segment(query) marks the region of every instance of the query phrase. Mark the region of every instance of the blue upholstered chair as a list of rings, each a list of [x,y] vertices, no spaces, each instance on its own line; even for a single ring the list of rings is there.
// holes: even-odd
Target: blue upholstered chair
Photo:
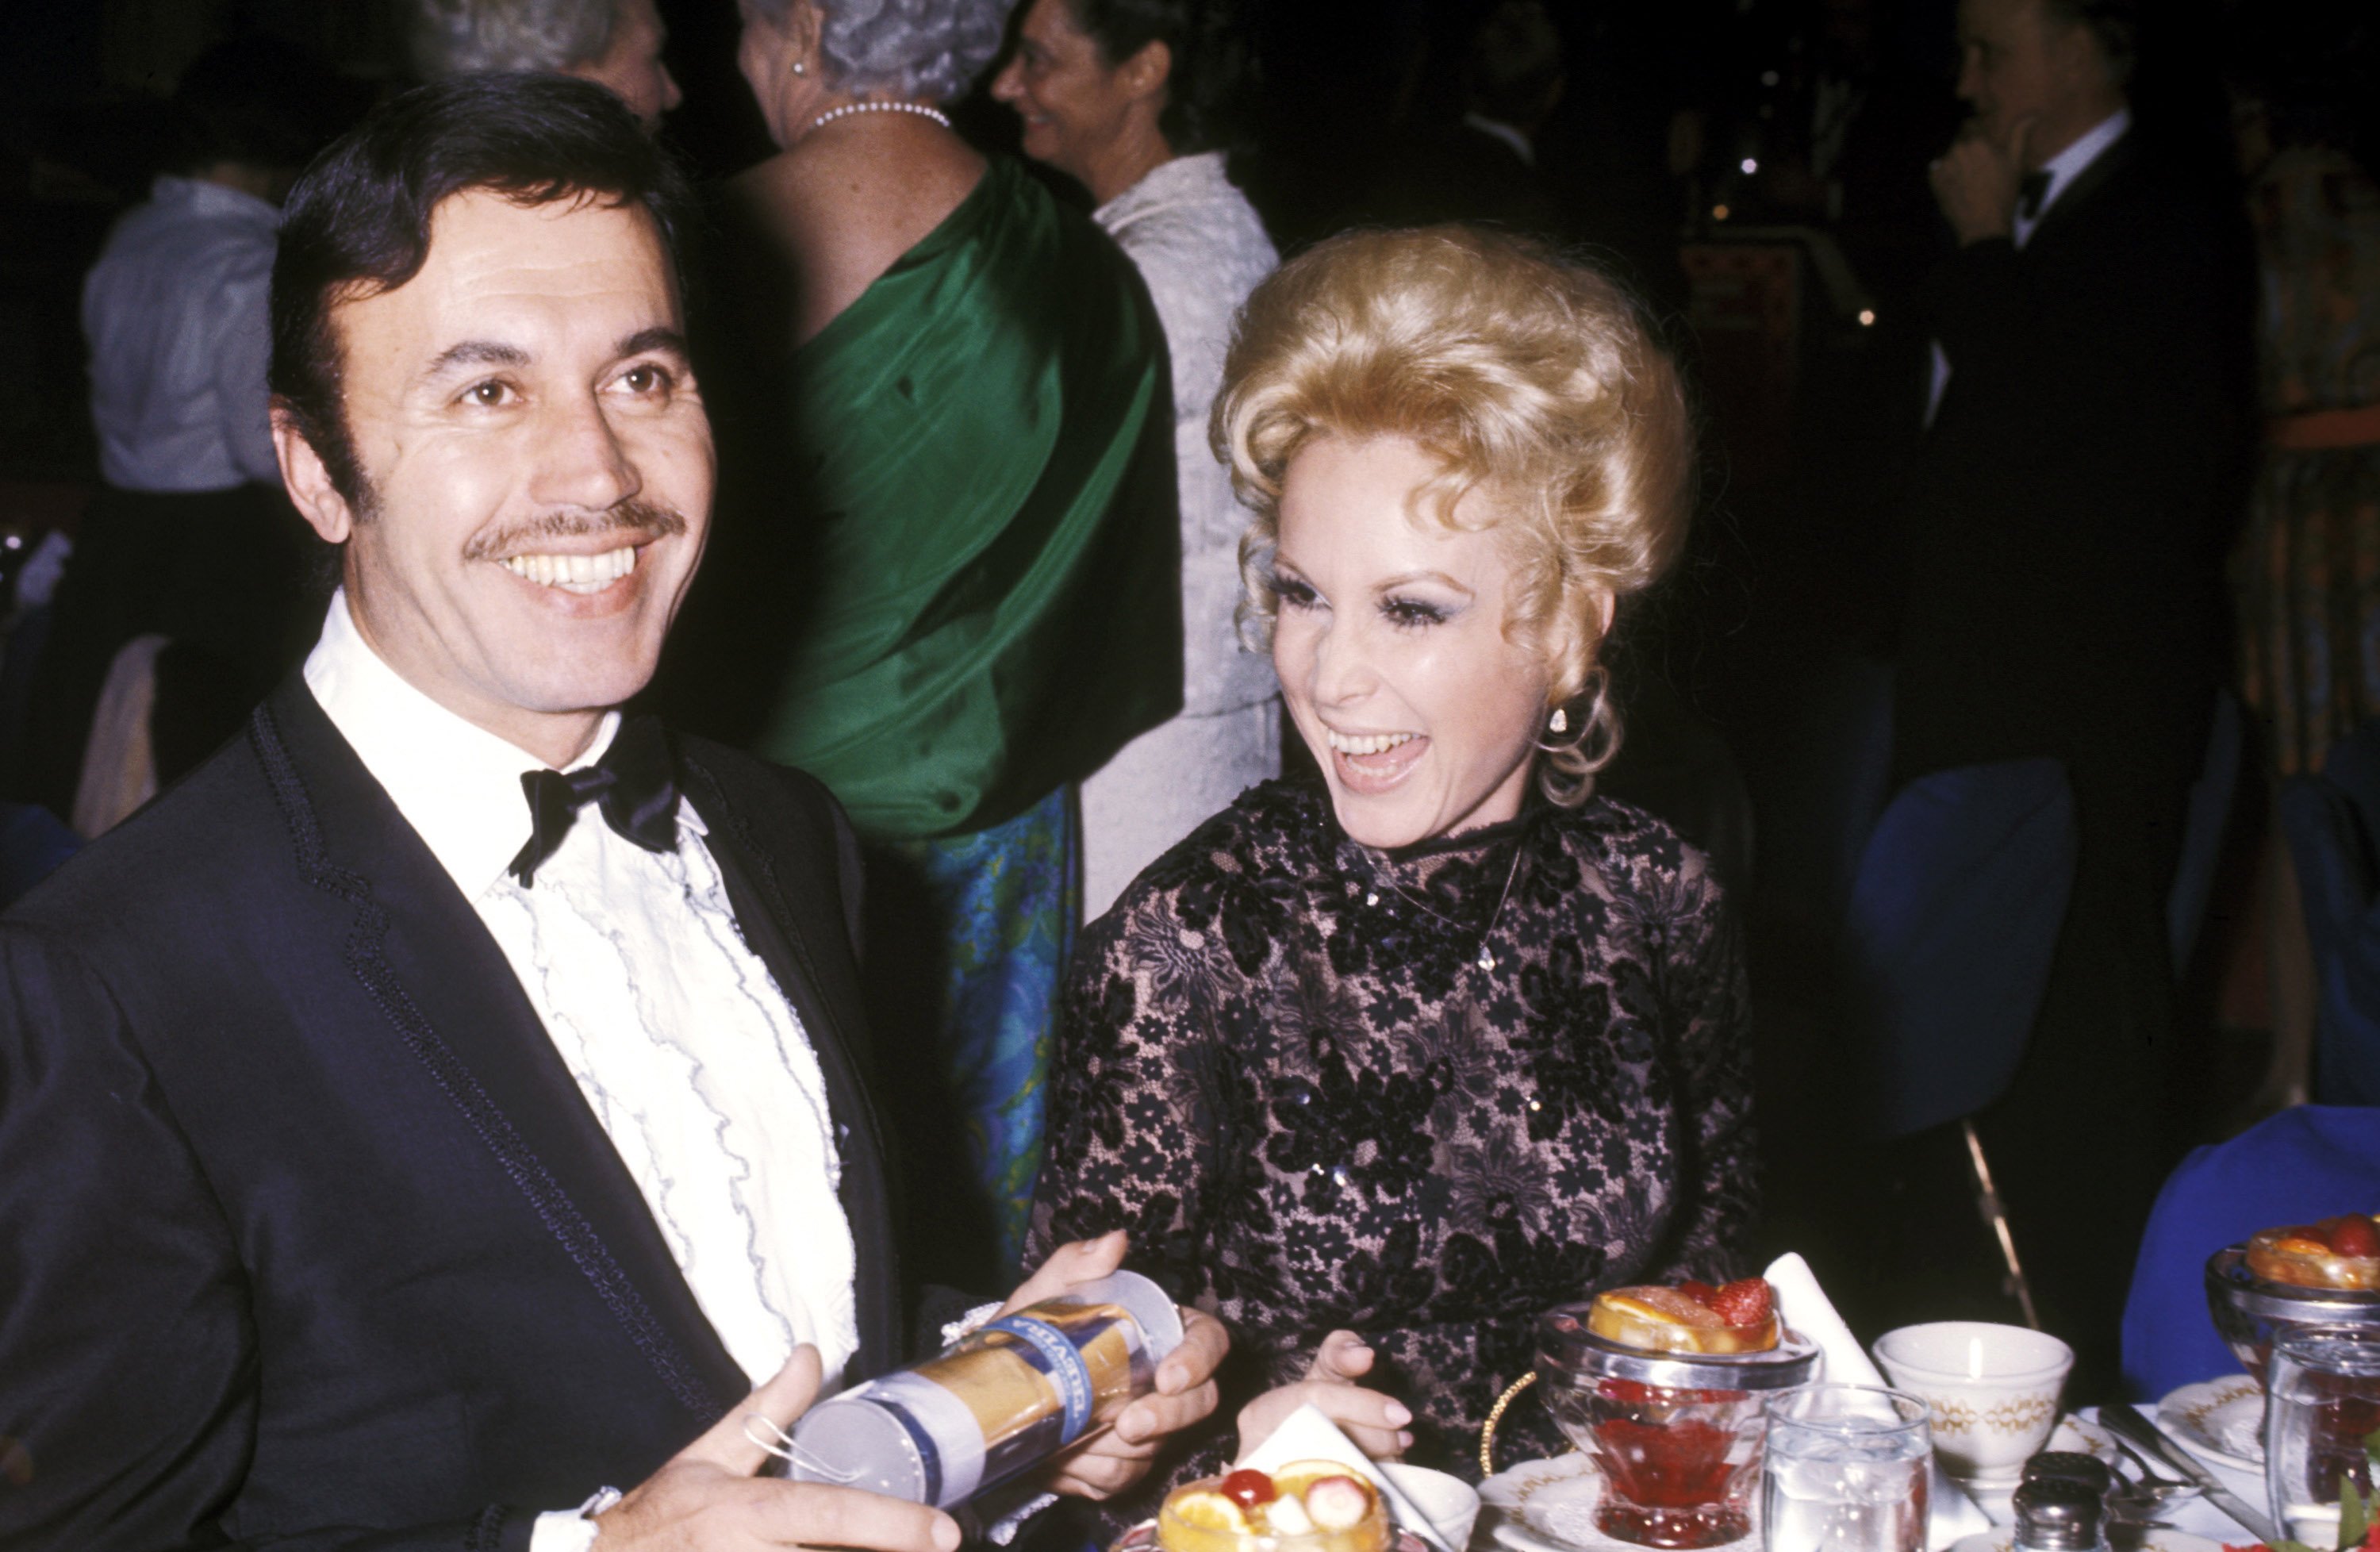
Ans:
[[[2240,1366],[2213,1328],[2203,1290],[2203,1267],[2208,1255],[2265,1228],[2380,1206],[2380,1108],[2302,1106],[2277,1114],[2228,1142],[2193,1150],[2168,1178],[2151,1214],[2122,1319],[2122,1361],[2125,1384],[2135,1399],[2155,1400],[2185,1384],[2239,1372]]]
[[[2320,991],[2313,1095],[2327,1104],[2380,1105],[2380,721],[2368,721],[2333,747],[2321,776],[2296,776],[2284,782],[2279,798],[2281,821],[2299,879]]]
[[[1859,1065],[1866,1130],[1891,1138],[1971,1115],[1999,1096],[2014,1073],[2039,1007],[2072,883],[2076,837],[2071,796],[2060,763],[2038,758],[1931,772],[1897,794],[1867,841],[1847,915],[1845,939],[1864,1059]]]

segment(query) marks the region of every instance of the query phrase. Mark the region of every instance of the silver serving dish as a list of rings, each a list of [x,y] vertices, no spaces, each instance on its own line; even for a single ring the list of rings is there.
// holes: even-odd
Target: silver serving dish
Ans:
[[[2380,1291],[2313,1288],[2272,1281],[2254,1276],[2246,1266],[2244,1242],[2215,1252],[2204,1265],[2204,1288],[2215,1328],[2243,1366],[2261,1387],[2274,1339],[2280,1332],[2298,1326],[2339,1324],[2380,1328]]]
[[[1780,1329],[1779,1346],[1767,1351],[1725,1354],[1665,1353],[1622,1345],[1594,1334],[1585,1325],[1591,1303],[1560,1305],[1541,1315],[1537,1323],[1538,1367],[1541,1381],[1555,1396],[1592,1388],[1604,1379],[1621,1379],[1670,1390],[1775,1391],[1798,1388],[1814,1379],[1821,1353],[1815,1343],[1789,1329]]]

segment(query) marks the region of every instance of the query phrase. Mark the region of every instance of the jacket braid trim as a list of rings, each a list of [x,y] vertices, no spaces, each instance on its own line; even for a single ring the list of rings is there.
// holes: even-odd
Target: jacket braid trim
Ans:
[[[346,946],[346,964],[441,1088],[444,1091],[645,1356],[676,1400],[691,1414],[707,1422],[717,1415],[718,1405],[686,1356],[669,1338],[583,1215],[466,1067],[413,1003],[384,955],[383,942],[391,923],[363,878],[330,861],[310,795],[288,754],[269,706],[260,705],[253,713],[249,733],[274,799],[291,832],[300,870],[310,885],[351,905],[357,925]]]

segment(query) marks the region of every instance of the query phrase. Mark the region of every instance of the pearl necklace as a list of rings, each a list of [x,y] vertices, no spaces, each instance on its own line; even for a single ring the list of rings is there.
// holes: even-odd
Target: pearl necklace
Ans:
[[[835,120],[860,114],[879,112],[894,112],[913,114],[929,119],[945,129],[952,128],[952,122],[946,115],[930,105],[901,101],[865,101],[851,103],[825,112],[813,120],[805,133],[812,132]]]

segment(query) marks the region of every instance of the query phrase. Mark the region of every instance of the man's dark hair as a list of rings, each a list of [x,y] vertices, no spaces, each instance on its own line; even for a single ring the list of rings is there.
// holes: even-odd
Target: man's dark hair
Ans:
[[[1541,0],[1502,0],[1484,17],[1472,36],[1463,70],[1469,106],[1483,116],[1504,123],[1533,128],[1556,104],[1566,70],[1560,35]]]
[[[2043,0],[2044,15],[2049,20],[2083,28],[2091,33],[2106,62],[2111,80],[2119,90],[2129,86],[2139,57],[2140,7],[2136,0]]]
[[[332,315],[337,303],[395,289],[414,278],[429,257],[433,213],[447,198],[482,189],[528,206],[592,198],[617,206],[640,205],[653,216],[683,293],[680,245],[689,206],[685,177],[613,92],[587,82],[552,75],[491,73],[431,83],[390,99],[307,170],[287,199],[271,285],[271,390],[323,464],[335,489],[352,503],[361,503],[362,489],[344,412],[341,348]]]
[[[1159,127],[1170,149],[1178,156],[1235,148],[1245,130],[1245,96],[1253,83],[1246,29],[1232,0],[1070,0],[1075,24],[1097,43],[1104,63],[1111,67],[1132,57],[1151,42],[1162,42],[1170,52],[1172,67]]]

